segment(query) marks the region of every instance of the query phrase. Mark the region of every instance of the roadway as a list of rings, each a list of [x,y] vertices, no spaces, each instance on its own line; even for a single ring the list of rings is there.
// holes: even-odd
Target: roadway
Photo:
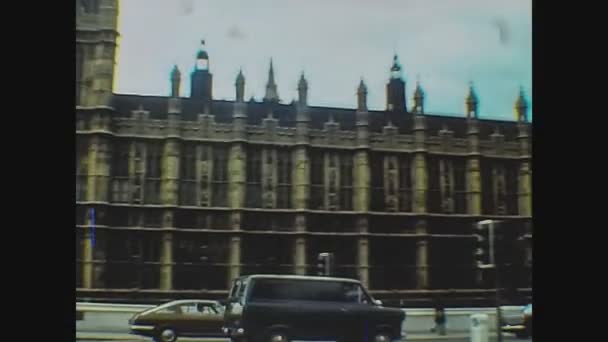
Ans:
[[[152,339],[121,333],[87,332],[89,333],[77,333],[76,341],[81,342],[148,342]],[[467,333],[459,333],[449,334],[445,336],[439,336],[436,334],[432,334],[409,334],[407,340],[408,341],[439,341],[462,342],[471,342]],[[213,338],[179,338],[177,342],[229,342],[229,339]],[[524,339],[519,339],[511,334],[503,334],[503,341],[516,342],[532,342],[532,338]],[[490,342],[498,341],[495,335],[490,337]]]

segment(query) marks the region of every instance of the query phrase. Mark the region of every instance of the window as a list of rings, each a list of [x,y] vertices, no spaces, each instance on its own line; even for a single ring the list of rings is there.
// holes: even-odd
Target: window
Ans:
[[[453,160],[454,180],[454,211],[457,213],[467,213],[467,205],[466,172],[466,160],[462,158],[458,158]]]
[[[157,209],[151,210],[149,210],[149,209],[145,211],[144,218],[144,226],[150,228],[160,228],[162,225],[162,211]]]
[[[219,207],[224,207],[228,206],[227,200],[228,186],[228,169],[227,171],[228,163],[228,149],[224,146],[216,146],[213,151],[213,169],[212,192],[212,206]]]
[[[518,200],[519,186],[519,163],[516,161],[510,161],[506,164],[505,177],[506,195],[506,199],[507,215],[517,215],[519,212]]]
[[[160,196],[161,182],[162,151],[161,143],[155,142],[147,145],[145,169],[146,170],[145,177],[145,182],[144,201],[148,204],[160,204],[161,200]]]
[[[405,238],[375,236],[369,238],[369,275],[374,289],[382,290],[397,289],[411,289],[416,287],[416,241]],[[397,227],[401,225],[403,221],[399,221],[399,225],[393,224],[398,222],[385,217],[375,219],[374,222],[370,222],[370,226],[389,227]],[[387,273],[394,276],[387,277]]]
[[[88,167],[88,141],[83,139],[77,139],[76,167],[76,201],[86,201],[86,191]]]
[[[173,255],[175,264],[173,270],[173,282],[174,288],[178,290],[189,289],[194,289],[225,290],[227,273],[226,263],[228,256],[228,238],[220,235],[204,234],[188,232],[179,232],[174,235],[173,242]]]
[[[289,150],[285,149],[277,151],[278,158],[277,161],[277,173],[278,177],[277,182],[278,182],[277,191],[277,208],[291,208],[291,173],[292,169],[291,154]]]
[[[82,272],[83,262],[84,254],[83,256],[84,246],[84,241],[85,237],[84,230],[76,227],[76,235],[75,239],[76,247],[76,288],[82,287]]]
[[[410,162],[411,162],[410,156],[402,154],[398,157],[399,167],[399,210],[403,212],[408,212],[412,211],[411,205],[412,203],[412,187],[411,166]]]
[[[261,171],[262,167],[261,162],[261,150],[256,146],[250,146],[247,151],[247,160],[246,187],[247,185],[246,194],[246,207],[255,208],[260,208],[262,205],[262,194]]]
[[[139,242],[136,235],[130,232],[122,231],[109,231],[106,236],[106,244],[105,283],[108,288],[128,288],[139,287],[139,263],[140,259]]]
[[[440,182],[441,204],[441,212],[450,214],[454,212],[454,199],[453,164],[451,159],[446,158],[442,158],[439,162]]]
[[[250,300],[254,301],[259,299],[270,300],[294,300],[317,301],[344,302],[353,302],[370,303],[369,298],[359,283],[324,281],[297,281],[282,279],[255,279],[253,283],[253,288],[250,295]]]
[[[353,157],[351,153],[347,152],[340,155],[340,192],[339,196],[340,200],[340,210],[352,210],[353,208],[352,203],[353,205]]]
[[[130,191],[129,164],[130,160],[129,155],[130,143],[122,141],[117,141],[114,145],[112,157],[112,201],[119,203],[128,203],[130,200]]]
[[[385,156],[384,161],[384,167],[386,168],[384,172],[385,176],[385,180],[384,184],[385,190],[385,211],[398,211],[398,159],[394,156]]]
[[[200,170],[199,181],[200,185],[199,194],[199,202],[201,206],[206,207],[210,206],[210,197],[211,199],[210,189],[211,181],[210,183],[211,162],[211,154],[210,147],[206,145],[201,145],[203,146],[199,146],[200,154]]]
[[[75,101],[76,105],[81,105],[81,91],[83,75],[84,63],[84,58],[82,49],[81,45],[76,45],[76,57],[75,55],[76,63],[76,85],[75,83],[76,88]]]
[[[427,204],[427,211],[437,213],[442,212],[442,200],[441,177],[441,170],[440,161],[439,157],[435,156],[428,156],[427,160],[428,176]]]
[[[492,160],[482,158],[480,162],[481,183],[482,199],[482,210],[484,214],[494,214],[496,207],[494,201],[494,196],[495,190],[493,184],[492,167],[493,169]]]
[[[429,250],[428,256],[430,285],[432,289],[461,289],[480,288],[474,284],[475,280],[475,263],[472,251],[474,251],[472,240],[454,239],[439,239],[433,242],[434,248]],[[440,224],[446,224],[447,222]]]
[[[379,153],[370,153],[371,185],[371,201],[370,205],[372,211],[384,211],[386,207],[385,205],[384,182],[384,155]]]
[[[196,145],[189,143],[191,144],[183,144],[180,165],[180,205],[191,206],[197,205],[197,201],[196,166]]]
[[[310,175],[311,190],[310,193],[310,209],[317,210],[325,208],[324,207],[324,157],[322,152],[318,150],[311,150],[310,157],[311,164]]]
[[[325,210],[335,210],[339,208],[338,195],[339,197],[338,190],[339,184],[338,171],[339,173],[338,164],[338,155],[334,153],[325,153],[327,165],[326,169],[328,173],[326,187],[327,197],[327,201],[325,205]]]

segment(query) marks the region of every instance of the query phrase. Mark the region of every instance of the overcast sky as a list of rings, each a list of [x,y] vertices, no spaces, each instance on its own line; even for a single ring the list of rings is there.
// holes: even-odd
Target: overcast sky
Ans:
[[[361,76],[368,86],[368,104],[371,109],[385,109],[385,88],[394,53],[398,53],[407,83],[407,98],[411,99],[417,78],[426,92],[426,112],[453,114],[464,113],[464,101],[469,81],[473,81],[480,100],[480,117],[513,120],[513,105],[521,85],[531,105],[532,67],[531,0],[121,0],[120,31],[121,35],[117,71],[116,92],[166,96],[170,93],[169,74],[175,63],[182,71],[182,96],[189,96],[189,79],[201,38],[205,40],[213,75],[214,99],[231,99],[235,98],[234,82],[240,67],[246,78],[246,98],[263,98],[270,60],[272,56],[280,98],[286,103],[297,97],[296,85],[300,74],[303,70],[309,83],[309,104],[316,105],[354,108],[356,104],[356,89]]]

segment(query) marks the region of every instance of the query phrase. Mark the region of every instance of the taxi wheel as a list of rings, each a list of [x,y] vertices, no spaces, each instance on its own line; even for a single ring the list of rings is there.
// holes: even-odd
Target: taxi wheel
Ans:
[[[155,340],[159,342],[175,342],[177,339],[177,333],[171,328],[161,328]]]
[[[268,337],[267,342],[288,342],[290,341],[286,334],[285,333],[281,331],[276,331],[278,332],[271,332]]]
[[[390,342],[391,340],[390,336],[387,334],[383,332],[376,334],[373,340],[375,342]]]

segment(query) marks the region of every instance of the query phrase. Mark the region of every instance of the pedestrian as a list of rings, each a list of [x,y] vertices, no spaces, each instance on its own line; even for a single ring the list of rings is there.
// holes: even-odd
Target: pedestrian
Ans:
[[[439,303],[436,305],[435,312],[435,327],[431,331],[436,332],[440,335],[446,335],[446,318],[444,306]]]

